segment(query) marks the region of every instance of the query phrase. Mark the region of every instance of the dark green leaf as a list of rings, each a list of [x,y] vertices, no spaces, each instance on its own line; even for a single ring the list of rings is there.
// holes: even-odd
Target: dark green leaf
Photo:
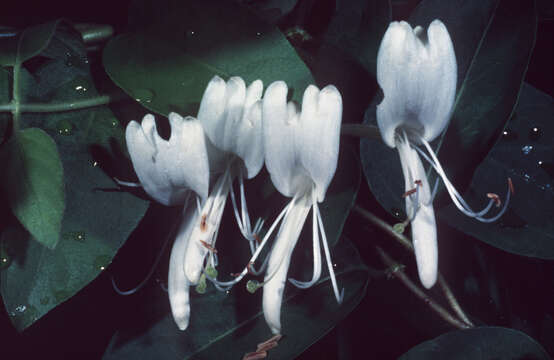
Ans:
[[[104,356],[104,359],[168,358],[191,359],[211,359],[223,356],[232,359],[239,359],[247,352],[255,351],[257,344],[270,338],[271,334],[265,322],[261,308],[261,290],[253,295],[247,293],[243,287],[233,289],[229,294],[218,292],[210,285],[207,292],[202,295],[192,294],[191,303],[191,323],[185,333],[178,330],[169,311],[169,302],[165,293],[158,289],[149,294],[144,294],[145,300],[139,309],[134,309],[134,319],[128,324],[117,332]],[[328,277],[312,288],[300,291],[287,286],[282,312],[282,320],[284,335],[278,347],[269,351],[270,358],[292,359],[329,331],[333,326],[355,308],[365,293],[368,276],[355,248],[348,241],[341,241],[334,250],[334,260],[338,274],[339,285],[345,288],[345,299],[341,305],[337,305]]]
[[[428,0],[421,3],[411,18],[411,24],[427,26],[432,19],[439,18],[445,23],[452,38],[458,64],[458,91],[454,114],[440,147],[440,160],[451,180],[462,187],[467,186],[476,167],[484,158],[493,145],[513,110],[534,42],[536,23],[533,2],[525,1],[502,1],[497,5],[497,1],[469,1],[443,2],[436,0]],[[381,204],[390,212],[404,207],[401,196],[405,190],[398,156],[395,149],[390,149],[381,141],[363,139],[361,143],[361,156],[365,175],[373,193]],[[376,99],[366,112],[366,123],[375,124]],[[488,191],[501,192],[502,188]]]
[[[51,249],[55,248],[60,238],[61,223],[64,211],[64,199],[63,170],[58,151],[52,138],[42,130],[37,128],[31,128],[19,131],[1,148],[0,159],[6,170],[1,179],[2,189],[9,202],[13,213],[31,234],[42,244]]]
[[[293,98],[299,100],[308,84],[313,82],[309,71],[282,34],[276,29],[260,21],[247,10],[233,3],[209,0],[184,2],[169,1],[164,5],[156,4],[156,8],[164,14],[164,22],[156,24],[138,33],[122,35],[110,41],[104,51],[103,60],[107,73],[116,84],[150,110],[166,115],[172,111],[194,115],[208,81],[215,75],[227,78],[234,75],[243,77],[248,84],[259,77],[267,87],[274,80],[284,80],[293,90]]]
[[[323,41],[333,45],[352,57],[357,60],[364,66],[367,71],[374,75],[376,74],[376,64],[377,52],[382,38],[391,20],[391,13],[390,2],[387,0],[358,0],[354,1],[337,1],[337,6],[332,18],[323,36]]]
[[[28,28],[14,36],[0,38],[0,66],[12,66],[17,63],[21,63],[37,55],[47,47],[58,26],[61,21],[57,21],[35,26]]]
[[[552,97],[524,83],[514,115],[508,123],[501,141],[494,146],[489,154],[478,168],[466,197],[478,209],[486,203],[485,194],[492,191],[504,197],[507,177],[511,177],[515,188],[515,193],[512,197],[508,212],[495,224],[483,224],[463,216],[452,205],[439,212],[440,219],[461,231],[471,235],[491,245],[512,253],[546,259],[554,259],[554,123],[554,105]]]
[[[444,359],[459,360],[490,359],[509,359],[548,360],[550,358],[543,348],[534,340],[525,334],[521,332],[511,329],[499,327],[479,327],[473,329],[454,331],[440,336],[432,340],[427,341],[418,345],[400,357],[399,360],[427,360]]]
[[[2,240],[13,261],[9,267],[1,271],[1,292],[8,314],[13,314],[12,321],[18,330],[23,330],[50,310],[70,297],[89,283],[106,267],[144,214],[148,203],[132,195],[118,190],[111,176],[128,177],[124,170],[129,171],[130,165],[123,155],[123,132],[118,121],[106,106],[80,110],[51,113],[21,113],[20,127],[39,127],[53,138],[60,155],[64,171],[66,205],[61,227],[61,238],[55,250],[48,250],[35,241],[19,227],[14,224],[2,232]],[[59,24],[48,46],[40,55],[48,59],[30,68],[33,72],[29,73],[25,67],[21,68],[20,77],[21,100],[22,106],[30,103],[55,104],[69,108],[76,100],[95,99],[99,96],[94,87],[86,54],[78,33]]]

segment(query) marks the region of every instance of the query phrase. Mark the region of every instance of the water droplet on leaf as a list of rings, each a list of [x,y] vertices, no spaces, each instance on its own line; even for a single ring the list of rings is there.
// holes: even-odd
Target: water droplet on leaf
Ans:
[[[94,266],[94,269],[100,270],[102,271],[106,269],[106,268],[109,264],[111,260],[111,259],[109,256],[105,255],[100,255],[95,258],[93,266]]]
[[[505,128],[503,132],[502,133],[502,138],[505,140],[512,141],[517,139],[518,135],[509,128]]]
[[[154,99],[155,95],[153,91],[149,89],[138,89],[133,92],[133,94],[135,99],[139,102],[145,103],[149,103]]]
[[[522,147],[521,150],[524,155],[528,155],[533,151],[534,147],[531,145],[526,145]]]
[[[396,208],[392,208],[390,211],[392,215],[398,219],[400,219],[404,218],[404,212],[400,209]]]
[[[58,121],[56,125],[56,129],[58,133],[58,134],[66,136],[71,135],[73,131],[73,126],[71,122],[65,119],[61,119],[63,120]]]
[[[86,236],[85,232],[81,231],[75,231],[71,232],[67,232],[62,235],[62,238],[65,239],[72,240],[80,242],[84,242],[86,238]]]
[[[0,247],[0,270],[2,270],[6,269],[11,265],[12,261],[12,259],[7,252],[3,247]]]
[[[533,141],[537,141],[542,135],[542,130],[539,128],[535,126],[530,129],[529,135],[529,139]]]
[[[83,93],[87,92],[88,88],[82,85],[77,85],[75,88],[75,90],[79,93]]]

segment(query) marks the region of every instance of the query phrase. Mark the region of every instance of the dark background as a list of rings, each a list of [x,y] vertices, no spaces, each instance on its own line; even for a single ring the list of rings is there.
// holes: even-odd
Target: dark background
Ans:
[[[550,262],[519,257],[496,249],[439,224],[441,258],[450,263],[444,273],[467,312],[487,324],[514,328],[526,333],[541,343],[550,354],[554,354],[554,265]],[[132,308],[141,300],[140,295],[123,298],[113,292],[109,279],[109,273],[105,272],[70,300],[53,310],[21,335],[15,332],[3,307],[0,311],[0,359],[42,358],[47,359],[99,359],[119,322],[132,315]],[[387,280],[376,276],[371,278],[367,295],[357,309],[342,323],[302,355],[299,359],[333,359],[364,358],[389,359],[397,357],[419,343],[452,330],[396,280]],[[64,1],[22,1],[3,2],[0,8],[0,25],[20,28],[63,17],[72,21],[111,24],[117,33],[124,31],[127,23],[128,0]],[[554,18],[539,20],[535,49],[530,62],[526,81],[552,96],[554,92],[553,67],[553,35]],[[386,236],[353,214],[346,223],[345,233],[357,246],[365,261],[376,268],[382,267],[373,249],[374,243],[388,240]],[[155,246],[146,244],[126,244],[114,260],[113,267],[136,266],[137,258],[145,264],[150,264],[157,253]],[[395,220],[378,205],[370,194],[366,183],[363,179],[357,202],[390,222]],[[307,27],[308,32],[324,25],[332,2],[322,0]],[[393,19],[406,19],[417,4],[417,0],[393,1]],[[496,284],[497,294],[492,293],[487,283],[492,278]],[[413,268],[410,258],[405,256],[401,260]],[[475,278],[476,285],[467,281]],[[145,274],[137,273],[137,280]],[[288,27],[285,20],[281,26]]]

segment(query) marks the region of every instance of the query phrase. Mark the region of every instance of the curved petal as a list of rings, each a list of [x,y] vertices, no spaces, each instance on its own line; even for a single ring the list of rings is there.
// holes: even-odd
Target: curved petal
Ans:
[[[173,113],[169,115],[171,130],[171,135],[168,141],[161,138],[157,132],[154,117],[149,114],[144,117],[141,125],[134,121],[130,122],[126,129],[126,139],[127,145],[135,171],[145,191],[158,202],[167,205],[183,203],[188,190],[192,189],[201,197],[207,197],[209,174],[208,161],[202,128],[197,120],[189,117],[185,119]]]
[[[420,26],[413,30],[407,22],[392,22],[384,35],[377,57],[377,80],[383,91],[384,98],[377,108],[377,120],[383,139],[387,145],[394,148],[396,129],[400,126],[415,143],[419,142],[419,136],[431,142],[447,125],[453,104],[456,84],[456,62],[453,47],[446,28],[440,21],[434,20],[427,31],[427,39],[421,39],[423,32]]]
[[[238,77],[231,77],[227,82],[216,76],[209,83],[201,102],[198,117],[204,127],[208,137],[215,147],[223,151],[232,153],[243,159],[247,169],[248,177],[253,177],[260,171],[263,164],[263,149],[261,145],[261,112],[257,104],[263,94],[263,84],[261,80],[255,80],[247,89],[242,78]]]
[[[207,136],[215,146],[222,147],[224,127],[221,124],[225,113],[226,105],[226,92],[227,84],[223,79],[216,75],[210,80],[202,97],[197,117],[201,123]]]
[[[281,325],[280,316],[283,294],[292,253],[300,235],[311,206],[311,196],[306,195],[299,198],[294,198],[292,207],[289,212],[283,220],[270,255],[263,288],[263,310],[265,319],[273,334],[279,334],[281,331]]]
[[[296,108],[292,102],[288,104],[286,99],[288,90],[287,85],[282,81],[276,81],[267,88],[264,94],[262,112],[263,120],[262,124],[265,164],[270,175],[274,185],[281,194],[291,197],[296,193],[296,185],[295,177],[298,173],[297,164],[297,158],[295,146],[295,132],[298,126],[298,116]]]
[[[423,285],[427,288],[432,287],[436,282],[438,270],[438,254],[436,230],[436,223],[435,219],[431,193],[427,177],[420,158],[416,151],[410,146],[406,138],[397,142],[397,147],[399,154],[405,181],[406,192],[416,187],[418,191],[414,194],[406,196],[406,214],[412,218],[411,223],[412,239],[414,247],[419,277]]]
[[[319,202],[323,201],[327,188],[333,177],[336,170],[339,149],[340,135],[340,128],[342,116],[342,99],[338,90],[332,84],[319,91],[316,86],[310,85],[304,93],[300,123],[301,127],[300,138],[296,143],[300,148],[296,151],[300,156],[301,163],[310,175],[316,186],[316,196]]]
[[[427,32],[427,37],[428,41],[427,48],[429,59],[427,63],[428,68],[424,73],[427,77],[424,81],[426,86],[422,87],[426,94],[422,96],[426,100],[422,107],[420,116],[420,120],[424,125],[425,132],[423,136],[425,140],[430,141],[434,139],[442,132],[449,122],[455,98],[457,78],[457,66],[456,59],[452,42],[448,32],[444,24],[438,20],[434,20],[430,25]]]
[[[194,203],[189,206],[184,208],[179,228],[171,251],[168,275],[168,292],[171,309],[173,317],[179,329],[184,330],[188,327],[190,315],[190,311],[189,288],[190,284],[184,272],[184,265],[185,253],[193,228],[197,221],[199,215]]]

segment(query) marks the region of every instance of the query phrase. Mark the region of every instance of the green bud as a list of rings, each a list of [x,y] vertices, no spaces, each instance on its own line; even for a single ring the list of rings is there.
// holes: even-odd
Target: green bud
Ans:
[[[252,294],[261,286],[258,281],[254,280],[249,280],[247,283],[246,287],[248,292]]]
[[[403,234],[405,230],[405,226],[404,223],[397,223],[393,225],[393,231],[400,234]]]
[[[212,278],[216,278],[218,274],[217,270],[213,267],[211,266],[207,266],[205,269],[205,273],[208,277]]]
[[[200,278],[198,283],[195,288],[196,292],[200,294],[204,294],[206,291],[207,286],[206,283],[206,279],[204,274],[202,274]]]

